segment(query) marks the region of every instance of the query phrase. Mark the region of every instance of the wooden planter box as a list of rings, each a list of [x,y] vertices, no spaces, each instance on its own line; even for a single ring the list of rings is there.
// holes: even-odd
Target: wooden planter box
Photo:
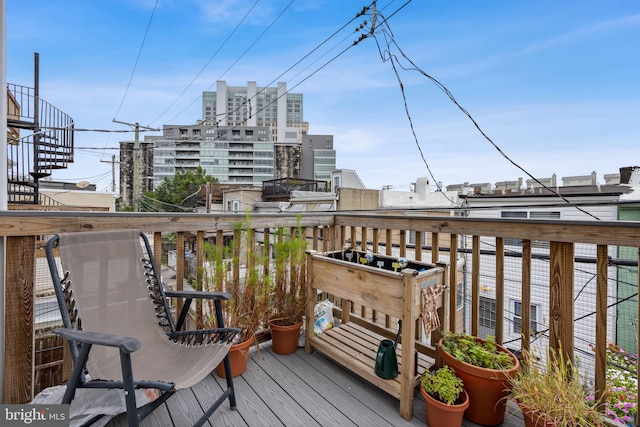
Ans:
[[[400,415],[407,420],[412,419],[414,388],[419,384],[421,374],[433,364],[433,360],[415,352],[416,320],[420,318],[422,303],[420,289],[445,284],[445,266],[413,261],[400,271],[395,258],[378,255],[369,264],[363,264],[364,253],[355,251],[349,261],[349,250],[324,253],[309,251],[307,261],[307,319],[314,319],[314,308],[318,290],[342,299],[342,324],[315,336],[313,329],[313,321],[306,321],[305,348],[308,353],[316,349],[386,392],[400,400]],[[382,379],[375,374],[375,360],[380,340],[387,338],[350,321],[350,311],[351,303],[364,306],[402,320],[401,344],[398,345],[397,354],[400,375],[394,379]],[[437,305],[442,307],[442,297]]]

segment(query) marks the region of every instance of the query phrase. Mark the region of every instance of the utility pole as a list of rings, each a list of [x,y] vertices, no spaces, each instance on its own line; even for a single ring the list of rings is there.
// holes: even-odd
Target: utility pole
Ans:
[[[100,162],[105,163],[111,163],[112,167],[112,187],[111,189],[114,194],[115,192],[116,185],[115,182],[115,164],[120,162],[116,162],[115,159],[115,155],[112,155],[112,160],[110,161],[100,160]]]
[[[134,127],[135,133],[134,146],[132,158],[133,166],[132,199],[135,212],[139,211],[139,202],[141,198],[141,191],[140,166],[139,162],[140,160],[140,150],[139,133],[140,129],[155,131],[160,131],[160,129],[142,126],[137,122],[135,123],[131,123],[119,121],[114,118],[112,122],[122,124]]]

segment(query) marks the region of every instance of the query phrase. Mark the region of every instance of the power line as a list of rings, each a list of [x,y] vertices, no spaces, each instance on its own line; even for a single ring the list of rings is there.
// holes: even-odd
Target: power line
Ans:
[[[396,47],[404,59],[411,64],[412,68],[405,68],[398,62],[399,66],[406,70],[413,70],[418,72],[434,83],[438,88],[442,90],[458,109],[470,119],[474,126],[485,139],[508,161],[544,188],[569,204],[572,204],[567,198],[544,184],[512,159],[484,132],[477,122],[465,108],[461,106],[450,91],[438,80],[421,69],[409,58],[405,54],[394,39],[393,34],[386,19],[384,22],[389,34],[389,39],[387,39],[387,30],[382,30],[385,36],[387,51],[389,58],[397,77],[399,78],[395,64],[398,58],[391,52],[391,43]],[[410,121],[411,128],[418,148],[430,174],[431,171],[425,159],[414,131],[413,126],[406,103],[404,96],[404,90],[401,80],[399,81],[405,102],[405,108]],[[578,207],[574,207],[579,211],[597,220],[601,219],[600,218]],[[384,53],[379,49],[383,61],[386,61]]]
[[[133,68],[127,85],[121,101],[119,107],[113,117],[117,117],[118,114],[122,107],[128,92],[140,58],[151,24],[158,4],[158,0],[156,0],[144,36]]]
[[[235,33],[242,24],[250,14],[259,2],[261,0],[256,0],[255,2],[232,31],[205,64],[186,87],[182,91],[170,105],[155,119],[150,124],[154,123],[157,121],[173,107],[176,103],[185,93],[208,66]]]
[[[125,130],[101,129],[74,128],[73,130],[77,132],[92,132],[115,133],[128,133],[135,132],[135,129]],[[54,127],[44,127],[40,129],[51,130],[65,130],[68,128]],[[156,132],[161,129],[155,129],[147,128],[145,129],[140,129],[139,132]]]
[[[361,37],[351,44],[300,81],[275,99],[257,110],[256,114],[264,110],[272,105],[282,97],[288,94],[294,89],[300,85],[348,51],[350,49],[360,43],[365,38]],[[339,29],[294,64],[270,82],[267,86],[273,83],[296,66],[326,43],[359,17],[365,15],[371,7],[365,7]],[[218,126],[218,125],[221,120],[217,120],[213,125],[207,127],[207,129],[212,129]],[[254,96],[248,100],[252,100],[263,92],[267,88],[266,86]],[[239,107],[236,109],[226,113],[227,116],[235,112],[239,111]],[[176,129],[180,127],[165,126],[165,129]],[[365,23],[355,30],[356,34],[366,23],[366,20]],[[337,46],[333,46],[329,51],[333,50]],[[235,126],[231,129],[238,128],[240,126]]]
[[[248,99],[248,101],[253,100],[268,88],[272,84],[278,80],[310,56],[347,27],[354,21],[368,12],[371,6],[365,7],[346,23],[292,65],[273,79],[253,97]],[[292,0],[253,43],[243,53],[218,79],[219,80],[235,65],[266,32],[284,13],[291,5],[293,2]],[[188,108],[201,98],[198,96],[186,107],[172,118],[170,121],[173,120],[181,114]],[[239,107],[229,112],[220,114],[222,116],[227,116],[240,110]],[[320,58],[324,57],[327,53],[337,48],[337,44],[332,47],[323,55]],[[271,102],[258,111],[259,112],[270,106],[279,98]],[[323,65],[320,69],[338,57],[336,56],[330,61]],[[215,124],[212,128],[218,125],[221,120],[217,120]],[[213,85],[204,90],[210,90]],[[289,93],[291,89],[284,93],[284,95]],[[307,77],[300,82],[306,81]],[[293,77],[298,77],[299,73]],[[343,42],[349,35],[342,40]],[[316,60],[311,65],[318,61]],[[357,28],[355,32],[359,30]],[[339,56],[341,55],[344,51]]]
[[[290,2],[281,12],[251,44],[245,50],[223,73],[218,79],[219,80],[241,60],[248,52],[280,18],[293,3],[296,0],[291,0]],[[198,100],[199,100],[201,96],[199,96],[196,98],[181,111],[177,114],[171,119],[169,121],[173,120],[179,116]],[[205,90],[209,90],[213,86],[213,82],[212,84]]]

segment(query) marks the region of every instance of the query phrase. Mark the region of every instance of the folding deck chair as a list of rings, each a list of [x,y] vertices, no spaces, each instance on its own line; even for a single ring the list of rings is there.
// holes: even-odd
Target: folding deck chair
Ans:
[[[230,299],[229,293],[181,292],[164,289],[146,235],[134,230],[67,233],[52,237],[46,244],[46,254],[64,326],[53,331],[69,342],[73,364],[72,372],[62,403],[71,403],[78,388],[122,389],[125,396],[128,424],[134,427],[178,390],[189,388],[211,373],[220,362],[224,361],[227,388],[195,425],[202,425],[228,397],[232,409],[237,407],[228,355],[233,338],[241,329],[224,327],[220,301]],[[214,300],[218,328],[205,330],[182,331],[192,299],[198,298]],[[160,390],[160,396],[147,405],[137,408],[135,390],[139,388]],[[167,298],[184,298],[184,305],[177,321],[173,320]],[[63,274],[58,270],[54,248],[58,248]]]

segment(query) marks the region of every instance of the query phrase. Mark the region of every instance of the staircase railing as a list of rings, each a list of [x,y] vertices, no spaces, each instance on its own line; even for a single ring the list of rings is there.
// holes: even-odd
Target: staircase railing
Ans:
[[[74,131],[74,123],[71,117],[47,102],[38,98],[34,89],[29,87],[8,83],[7,88],[9,97],[7,121],[8,137],[8,194],[10,203],[38,203],[38,180],[44,177],[50,176],[53,170],[67,168],[69,163],[73,163]]]

